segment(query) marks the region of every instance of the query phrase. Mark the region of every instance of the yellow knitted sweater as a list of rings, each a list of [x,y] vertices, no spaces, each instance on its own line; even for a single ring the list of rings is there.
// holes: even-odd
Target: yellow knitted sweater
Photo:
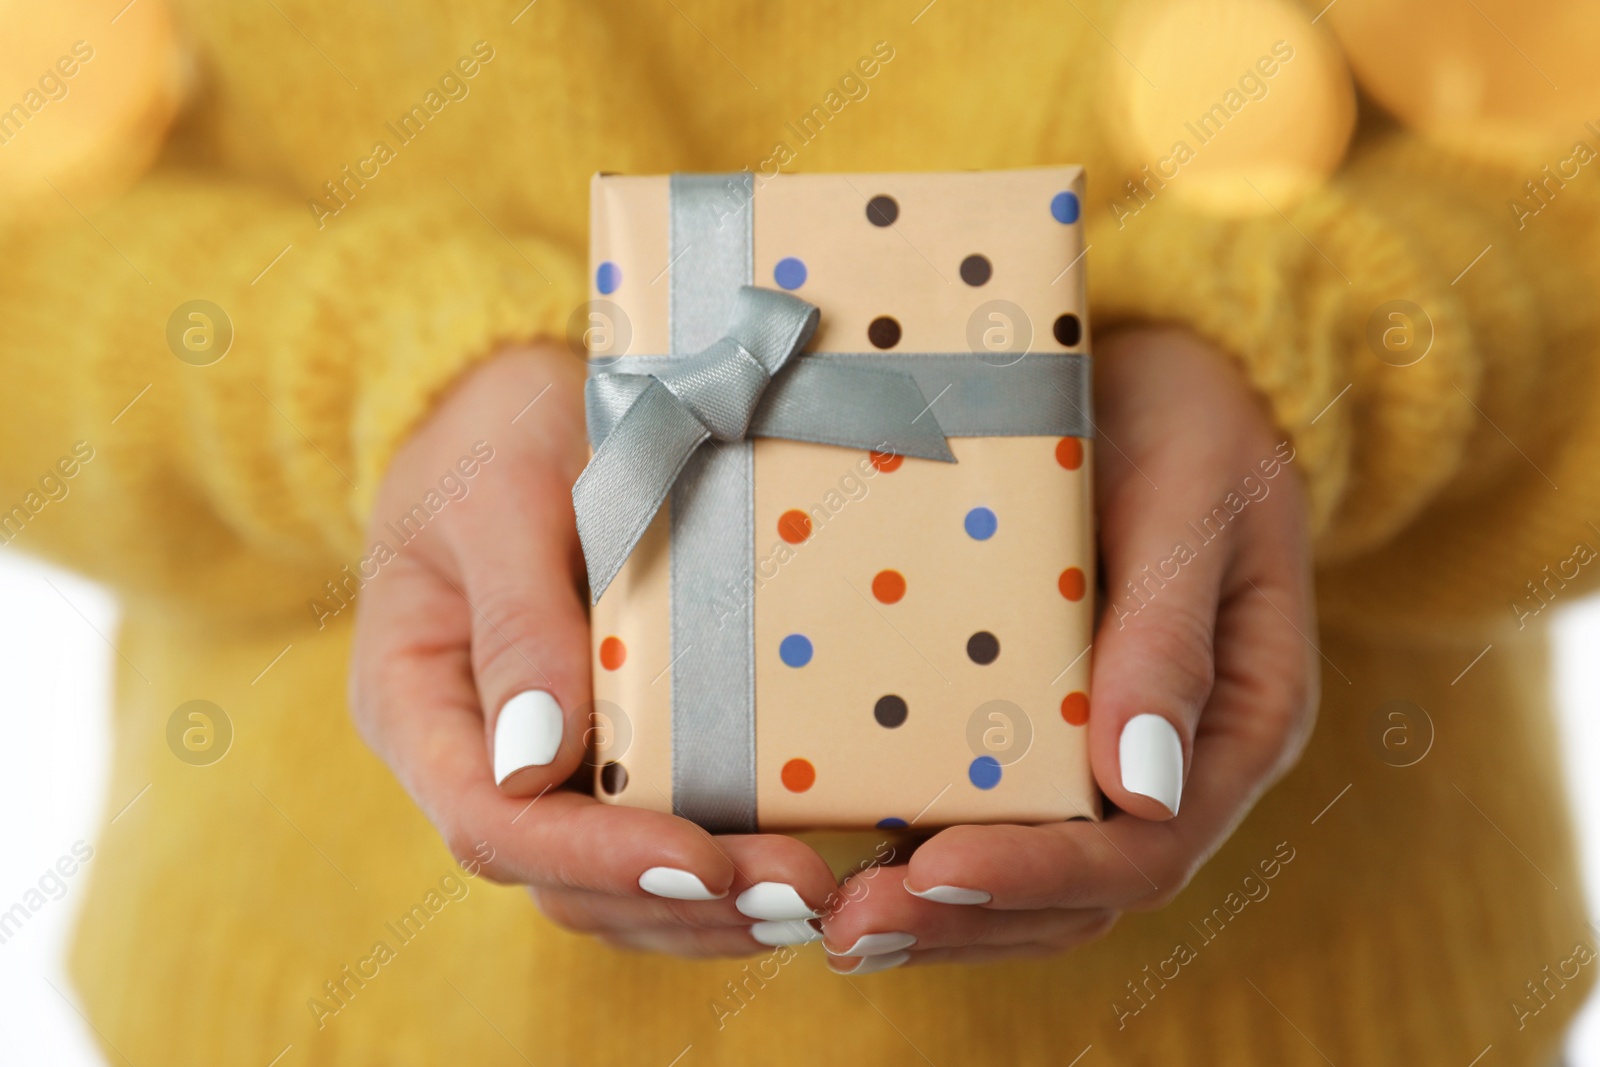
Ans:
[[[71,966],[82,1003],[112,1062],[138,1064],[739,1063],[1466,1064],[1491,1044],[1494,1064],[1546,1065],[1595,972],[1548,718],[1542,603],[1574,598],[1595,571],[1572,562],[1577,546],[1598,544],[1600,362],[1595,361],[1598,198],[1579,176],[1522,226],[1506,205],[1537,172],[1466,163],[1366,113],[1337,174],[1305,197],[1235,219],[1199,211],[1162,191],[1131,220],[1109,207],[1138,163],[1116,147],[1107,97],[1128,62],[1110,38],[1111,0],[772,4],[727,0],[188,3],[178,11],[199,91],[154,168],[110,204],[55,219],[6,219],[0,261],[0,507],[25,511],[4,538],[109,583],[122,597],[113,771]],[[762,168],[787,130],[873,54],[880,69],[785,166],[792,170],[964,169],[1079,161],[1088,167],[1089,279],[1095,323],[1134,318],[1184,321],[1238,357],[1295,443],[1318,529],[1325,707],[1307,755],[1168,909],[1126,917],[1106,939],[1064,959],[970,968],[913,968],[855,982],[827,974],[816,948],[741,961],[691,962],[615,953],[547,925],[519,890],[451,879],[450,855],[348,722],[343,699],[350,612],[317,627],[306,604],[361,551],[361,526],[388,459],[444,387],[499,343],[559,332],[583,294],[589,174]],[[174,359],[165,336],[172,310],[195,298],[223,307],[235,330],[227,357],[206,367]],[[232,751],[210,767],[181,763],[166,740],[172,710],[194,698],[215,702],[233,723]],[[1372,311],[1399,298],[1427,309],[1434,340],[1420,363],[1392,367],[1367,342]],[[1422,760],[1401,768],[1372,716],[1397,699],[1425,708],[1434,733]],[[380,940],[395,948],[373,978],[350,977]],[[404,940],[389,925],[422,903],[429,920]],[[428,116],[419,133],[391,127],[420,103]]]

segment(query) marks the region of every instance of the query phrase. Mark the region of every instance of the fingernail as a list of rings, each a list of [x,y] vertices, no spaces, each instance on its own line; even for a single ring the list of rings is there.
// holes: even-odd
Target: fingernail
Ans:
[[[868,957],[851,969],[844,969],[836,965],[836,961],[832,959],[827,960],[828,968],[837,974],[855,977],[895,968],[910,960],[910,953],[903,951],[896,951],[888,954]]]
[[[1182,745],[1176,730],[1166,718],[1153,714],[1141,714],[1129,720],[1124,727],[1119,742],[1119,756],[1122,784],[1124,790],[1154,799],[1174,814],[1178,813],[1183,782],[1183,754]]]
[[[907,892],[922,899],[945,904],[968,905],[978,905],[987,903],[992,900],[992,895],[986,891],[947,885],[936,886],[926,890],[916,890],[903,883]]]
[[[686,870],[662,866],[647,869],[638,880],[640,888],[657,896],[671,899],[701,901],[720,899],[727,893],[712,893],[697,876]]]
[[[916,943],[917,938],[913,935],[903,932],[888,932],[863,935],[847,951],[835,952],[831,949],[827,950],[831,955],[845,957],[871,957],[894,953],[907,948]]]
[[[564,717],[560,707],[550,693],[542,690],[528,690],[513,696],[502,708],[496,722],[494,745],[494,764],[496,783],[503,785],[509,777],[524,768],[547,765],[553,761],[560,747],[564,728]]]
[[[820,913],[810,908],[791,885],[779,882],[760,882],[741,893],[735,901],[736,908],[741,914],[755,919],[773,921],[792,921],[819,917]]]
[[[765,921],[754,924],[750,929],[751,936],[762,944],[775,947],[799,945],[821,940],[823,935],[808,922],[801,920],[789,921]]]

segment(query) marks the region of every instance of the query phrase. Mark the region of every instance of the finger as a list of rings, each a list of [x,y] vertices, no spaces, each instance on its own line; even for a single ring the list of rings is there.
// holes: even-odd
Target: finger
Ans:
[[[1008,946],[978,946],[967,948],[935,949],[924,952],[912,951],[904,966],[925,966],[945,964],[971,965],[989,963],[1051,958],[1094,940],[1095,936],[1084,936],[1059,944],[1034,942]],[[829,967],[848,962],[844,959],[830,958]],[[854,976],[855,972],[836,971]]]
[[[717,909],[712,902],[696,904],[617,897],[572,890],[537,890],[534,894],[537,906],[551,921],[573,932],[601,937],[648,930],[721,931],[739,932],[756,943],[770,947],[803,945],[822,940],[822,934],[814,920],[758,921]]]
[[[493,510],[492,527],[468,521],[453,527],[454,557],[460,569],[461,587],[456,591],[469,604],[473,675],[483,712],[494,779],[508,795],[528,796],[564,781],[578,770],[586,752],[590,657],[588,616],[575,579],[578,548],[570,496],[565,486],[543,469],[505,467],[494,481],[485,467],[480,506]]]
[[[1201,712],[1213,684],[1213,627],[1224,569],[1231,554],[1231,544],[1204,545],[1192,552],[1179,551],[1176,543],[1193,539],[1185,524],[1209,513],[1213,501],[1196,480],[1161,462],[1147,461],[1160,490],[1137,478],[1110,482],[1118,489],[1103,509],[1103,561],[1108,585],[1108,607],[1099,624],[1095,642],[1089,735],[1092,768],[1103,792],[1118,807],[1145,818],[1168,819],[1180,809],[1185,767]]]
[[[587,934],[618,926],[679,926],[698,929],[765,926],[757,938],[787,935],[814,941],[818,935],[806,937],[800,925],[819,915],[836,888],[834,879],[824,860],[813,849],[794,838],[778,835],[734,835],[713,837],[712,841],[734,867],[735,877],[726,896],[712,901],[689,901],[620,897],[560,888],[540,890],[535,895],[541,907],[560,924]]]
[[[907,866],[881,868],[871,880],[871,889],[853,902],[834,911],[821,922],[829,954],[854,957],[876,955],[909,949],[960,948],[981,945],[999,946],[1064,939],[1085,930],[1107,930],[1115,915],[1109,910],[1038,909],[1030,911],[959,907],[934,902],[914,896],[904,888]],[[854,876],[842,888],[848,895],[861,876]]]
[[[736,872],[726,853],[698,826],[665,813],[602,804],[586,794],[548,788],[531,798],[509,797],[495,786],[484,755],[483,722],[468,655],[460,637],[465,629],[463,600],[431,571],[401,558],[369,590],[353,659],[352,705],[364,737],[391,768],[461,861],[479,863],[487,876],[501,881],[578,888],[626,896],[666,895],[688,899],[713,899],[728,893]]]
[[[535,902],[546,915],[561,926],[579,933],[596,934],[615,929],[657,927],[675,927],[698,930],[725,929],[750,929],[757,922],[726,905],[729,898],[702,902],[678,901],[661,898],[636,898],[563,888],[539,888],[531,891]]]
[[[1188,873],[1183,840],[1176,831],[1194,820],[1188,811],[1175,820],[1154,823],[1120,811],[1101,823],[1075,821],[1035,826],[1004,825],[951,827],[929,840],[911,858],[906,882],[911,893],[926,893],[935,887],[958,887],[983,896],[983,903],[965,910],[1028,910],[1046,908],[1133,908],[1157,899],[1167,886],[1181,885]]]
[[[691,930],[679,928],[641,928],[623,930],[597,935],[602,942],[623,951],[644,952],[700,959],[748,956],[773,950],[756,941],[746,932],[734,929],[720,930]]]

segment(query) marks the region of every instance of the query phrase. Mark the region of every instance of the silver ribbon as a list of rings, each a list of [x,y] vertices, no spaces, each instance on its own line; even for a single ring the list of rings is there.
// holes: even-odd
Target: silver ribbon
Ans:
[[[586,385],[586,413],[595,452],[572,491],[594,601],[598,601],[634,548],[696,450],[709,441],[729,443],[762,436],[857,448],[874,448],[920,458],[955,462],[940,426],[915,378],[903,369],[849,362],[791,361],[814,333],[820,315],[814,305],[782,292],[741,285],[726,333],[703,351],[686,359],[655,361],[653,369],[634,361],[628,371],[593,374]]]
[[[789,294],[750,286],[753,258],[752,175],[674,175],[671,180],[669,243],[669,356],[630,356],[591,366],[585,408],[594,454],[573,488],[573,499],[594,601],[599,599],[670,494],[670,607],[673,800],[676,813],[716,833],[756,832],[754,610],[727,612],[729,596],[748,608],[754,598],[753,462],[750,437],[775,437],[954,462],[946,436],[1091,436],[1088,357],[1071,353],[1028,353],[1002,365],[975,353],[800,353],[818,325],[818,309]]]

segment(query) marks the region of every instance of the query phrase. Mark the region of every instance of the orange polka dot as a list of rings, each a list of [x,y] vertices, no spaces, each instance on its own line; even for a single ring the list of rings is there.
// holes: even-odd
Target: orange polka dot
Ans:
[[[885,604],[897,603],[903,596],[906,590],[906,580],[897,570],[886,569],[877,573],[872,582],[872,592],[876,599]]]
[[[798,793],[808,791],[815,782],[815,769],[808,760],[797,758],[786,761],[781,772],[781,781],[788,790]]]
[[[626,646],[619,637],[609,636],[602,640],[599,650],[599,657],[601,665],[604,669],[614,671],[621,667],[625,661],[627,653]]]
[[[1086,590],[1086,582],[1085,577],[1081,569],[1072,566],[1062,572],[1058,581],[1058,587],[1062,596],[1071,601],[1077,601],[1082,599]]]
[[[802,510],[792,509],[783,513],[778,520],[778,532],[784,541],[791,544],[798,544],[807,540],[812,534],[812,523],[810,517]]]
[[[1083,448],[1081,440],[1075,437],[1064,437],[1059,441],[1055,451],[1057,461],[1064,468],[1070,470],[1076,470],[1080,468],[1083,460]]]
[[[882,452],[874,450],[869,453],[869,458],[872,465],[878,470],[885,473],[892,472],[899,468],[903,462],[904,457],[898,453],[890,452]]]
[[[1061,712],[1064,719],[1068,724],[1075,726],[1082,726],[1087,724],[1089,717],[1089,704],[1087,696],[1082,692],[1076,691],[1066,695],[1063,699],[1061,705]]]

